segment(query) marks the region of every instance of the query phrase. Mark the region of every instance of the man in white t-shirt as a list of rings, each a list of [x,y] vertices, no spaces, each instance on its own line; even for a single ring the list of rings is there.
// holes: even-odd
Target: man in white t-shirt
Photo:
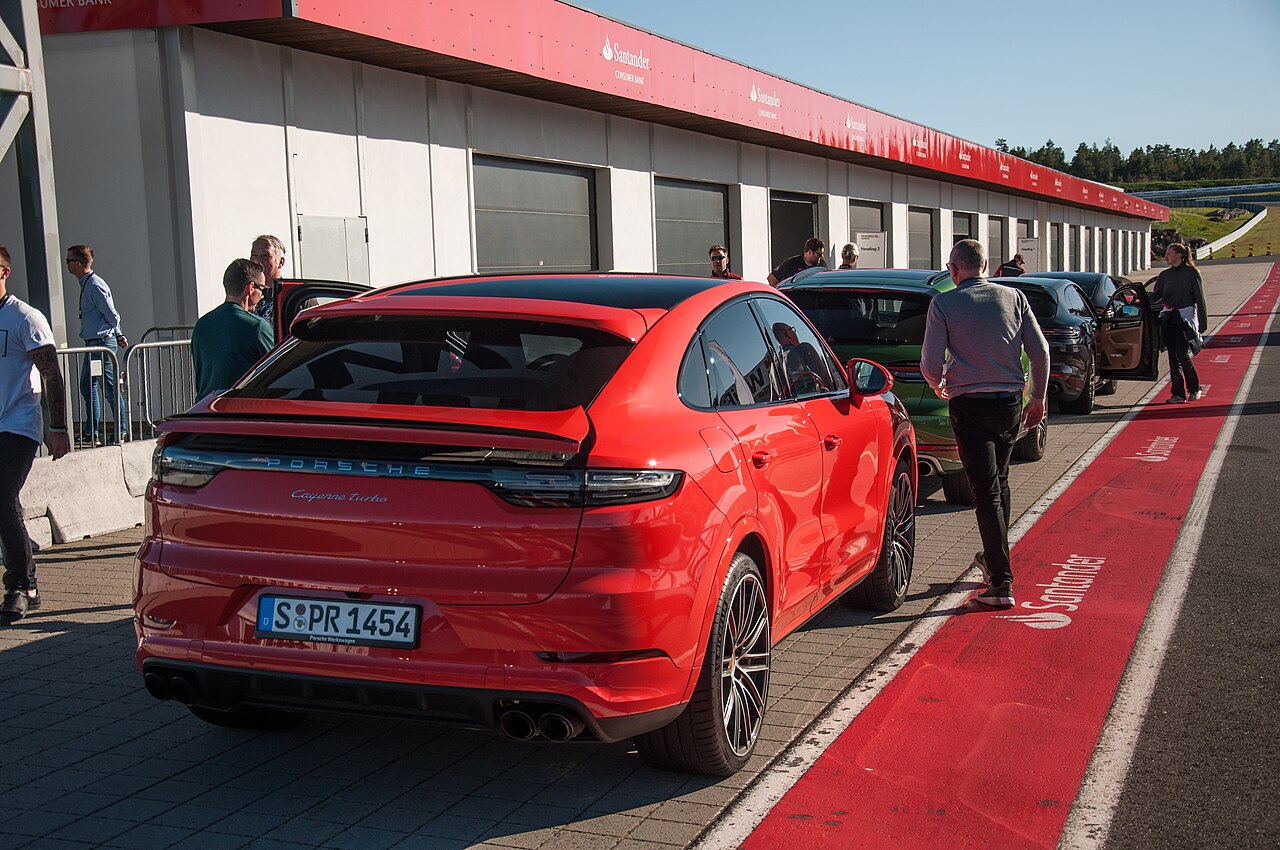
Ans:
[[[4,597],[0,607],[0,625],[10,625],[40,606],[35,567],[19,500],[19,496],[42,440],[55,460],[69,452],[63,376],[58,366],[55,342],[46,317],[8,292],[11,260],[8,250],[0,244],[0,544],[4,557]],[[48,433],[44,432],[41,408],[42,381],[50,413]]]

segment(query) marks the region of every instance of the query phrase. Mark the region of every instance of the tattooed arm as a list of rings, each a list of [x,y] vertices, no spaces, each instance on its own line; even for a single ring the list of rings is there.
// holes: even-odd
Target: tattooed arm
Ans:
[[[65,403],[65,391],[64,380],[58,365],[56,348],[51,344],[31,350],[30,355],[43,380],[45,394],[50,416],[49,431],[46,437],[46,445],[55,460],[67,454],[70,449]]]

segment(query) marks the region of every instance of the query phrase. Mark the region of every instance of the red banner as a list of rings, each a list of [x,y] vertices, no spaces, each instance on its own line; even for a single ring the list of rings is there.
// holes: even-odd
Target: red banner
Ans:
[[[858,153],[1023,192],[1046,199],[1158,220],[1168,220],[1166,208],[826,94],[554,0],[377,0],[296,0],[296,17],[330,27],[587,90]],[[284,0],[39,0],[45,33],[222,22],[283,17]]]
[[[41,29],[45,34],[187,25],[283,17],[284,0],[37,0]]]

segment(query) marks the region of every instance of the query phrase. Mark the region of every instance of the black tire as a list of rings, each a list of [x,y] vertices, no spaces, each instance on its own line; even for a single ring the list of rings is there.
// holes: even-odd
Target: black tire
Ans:
[[[691,701],[678,718],[666,726],[635,738],[638,752],[647,763],[660,769],[716,776],[729,776],[744,767],[759,740],[767,703],[771,655],[771,617],[760,571],[752,557],[740,552],[735,555],[722,587],[708,646]]]
[[[910,466],[904,461],[900,461],[895,470],[888,502],[881,554],[872,572],[861,582],[842,597],[842,602],[850,606],[880,611],[892,611],[901,606],[907,594],[914,562],[916,492],[913,485]]]
[[[1085,379],[1085,388],[1077,399],[1069,402],[1064,400],[1060,404],[1060,409],[1066,413],[1076,415],[1087,415],[1091,413],[1094,407],[1096,387],[1096,374],[1092,367]]]
[[[1014,444],[1012,455],[1015,459],[1026,461],[1037,461],[1043,458],[1047,443],[1047,419],[1028,432]]]
[[[239,729],[265,731],[277,731],[296,727],[306,720],[307,713],[257,707],[240,707],[229,710],[222,710],[193,705],[188,707],[191,713],[202,721],[221,727]]]
[[[1116,393],[1118,388],[1116,380],[1112,379],[1105,379],[1099,383],[1096,393],[1098,395],[1112,395]]]
[[[950,504],[961,505],[974,505],[974,499],[970,484],[964,471],[959,470],[951,473],[945,473],[942,477],[942,488],[945,500]]]

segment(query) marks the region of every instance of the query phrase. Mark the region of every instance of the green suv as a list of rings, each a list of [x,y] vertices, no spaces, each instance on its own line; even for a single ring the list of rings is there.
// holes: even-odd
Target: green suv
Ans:
[[[931,390],[919,370],[928,306],[935,295],[955,288],[947,271],[890,269],[814,270],[803,271],[778,287],[801,308],[843,363],[854,357],[876,360],[895,376],[893,391],[907,407],[917,433],[919,476],[941,476],[944,498],[953,504],[972,504],[972,495],[961,465],[949,417],[948,405]],[[1038,461],[1044,454],[1048,427],[1045,423],[1021,436],[1013,451],[1015,458]]]

